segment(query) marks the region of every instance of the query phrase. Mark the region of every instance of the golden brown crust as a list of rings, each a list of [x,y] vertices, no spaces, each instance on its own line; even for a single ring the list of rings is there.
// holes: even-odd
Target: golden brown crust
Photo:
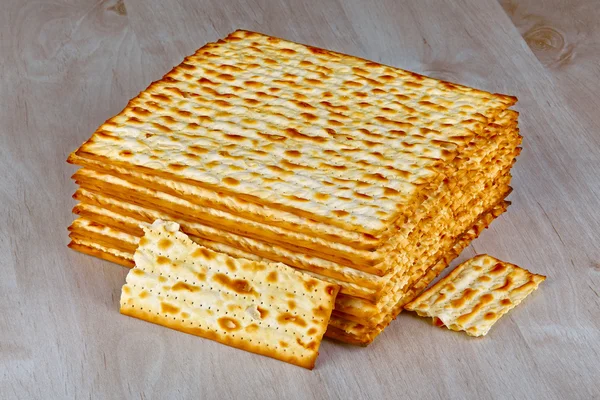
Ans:
[[[471,236],[467,243],[475,237],[483,228],[484,227],[477,227],[477,225],[472,229],[471,230]],[[445,268],[445,264],[444,266],[440,268],[438,267],[436,271],[434,267],[435,272],[433,275],[429,274],[430,278],[428,279],[433,279],[439,272]],[[360,344],[365,345],[368,341],[364,337],[360,339]],[[88,251],[83,251],[87,254],[90,254],[98,256],[98,254],[91,253]],[[340,340],[344,340],[343,337],[338,337],[341,335],[338,335],[337,339]],[[353,335],[346,333],[344,337],[347,336],[349,337]],[[498,212],[496,211],[494,216],[492,217],[496,217],[498,216]],[[101,255],[99,256],[106,259],[106,258]],[[490,222],[490,220],[488,220],[486,224]],[[371,337],[374,338],[375,334]],[[454,255],[450,258],[452,258],[456,255]],[[111,257],[107,259],[111,260]],[[116,261],[118,262],[122,264],[122,262]],[[360,322],[360,318],[359,320],[356,322]],[[345,341],[349,341],[350,340],[345,340]],[[359,340],[358,338],[355,340]]]
[[[494,219],[498,217],[507,210],[511,203],[507,201],[504,201],[496,206],[489,212],[481,217],[476,224],[463,234],[450,252],[446,253],[443,257],[443,262],[438,262],[421,277],[415,280],[411,287],[407,290],[399,306],[403,307],[407,303],[411,301],[425,289],[451,262],[455,258],[470,244],[470,242],[478,237],[480,233],[488,227]]]
[[[126,189],[121,190],[118,185],[114,184],[109,185],[105,182],[92,178],[82,177],[88,170],[82,169],[75,176],[80,187],[72,197],[83,203],[111,210],[125,216],[150,223],[154,216],[175,221],[181,224],[182,230],[187,234],[199,237],[206,237],[207,233],[211,239],[230,244],[235,237],[243,237],[266,243],[272,244],[277,248],[298,253],[309,253],[321,259],[371,274],[379,276],[383,275],[379,267],[372,268],[367,264],[362,264],[362,258],[351,259],[341,255],[332,254],[331,245],[328,249],[324,245],[307,248],[298,245],[292,241],[286,241],[274,233],[266,235],[240,224],[233,226],[226,224],[219,224],[220,219],[194,218],[197,214],[185,216],[183,207],[179,207],[174,204],[165,202],[163,207],[157,203],[162,203],[159,199],[151,206],[146,202],[138,198],[134,200],[137,204],[132,204],[131,196],[123,195],[131,191]],[[121,229],[135,235],[142,235],[141,231],[137,225],[130,225],[124,224]],[[72,213],[84,215],[86,211],[84,207],[76,206]],[[222,235],[215,236],[213,232],[209,234],[203,227],[220,231]],[[124,198],[129,196],[129,200]]]
[[[135,265],[133,260],[128,259],[121,257],[115,255],[95,248],[78,243],[72,240],[68,245],[68,247],[79,252],[111,262],[115,263],[128,268],[133,268]]]

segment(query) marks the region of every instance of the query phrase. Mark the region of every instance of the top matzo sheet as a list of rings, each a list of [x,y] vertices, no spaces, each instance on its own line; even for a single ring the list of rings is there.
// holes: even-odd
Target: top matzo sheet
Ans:
[[[236,195],[245,200],[288,211],[352,231],[375,235],[382,232],[419,199],[418,193],[443,173],[443,166],[502,110],[516,103],[514,97],[490,93],[430,78],[373,62],[248,31],[236,31],[223,40],[208,44],[133,99],[121,113],[106,122],[74,153],[81,157],[98,160]]]

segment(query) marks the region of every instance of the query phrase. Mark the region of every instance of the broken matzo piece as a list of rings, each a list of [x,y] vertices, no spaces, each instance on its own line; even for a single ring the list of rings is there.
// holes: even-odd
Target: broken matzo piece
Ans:
[[[214,340],[227,345],[274,358],[311,369],[314,365],[322,337],[325,332],[339,287],[304,275],[283,264],[260,262],[234,258],[205,248],[195,243],[180,231],[177,223],[158,220],[151,225],[145,223],[143,227],[145,234],[141,239],[134,256],[136,267],[129,272],[121,296],[121,313],[181,331]]]
[[[471,336],[485,336],[493,324],[503,315],[513,308],[538,287],[541,282],[545,280],[545,276],[534,274],[513,264],[504,262],[488,255],[479,255],[461,264],[447,276],[404,307],[408,310],[415,311],[421,316],[432,317],[436,325],[445,326],[452,330],[458,331],[462,330]]]

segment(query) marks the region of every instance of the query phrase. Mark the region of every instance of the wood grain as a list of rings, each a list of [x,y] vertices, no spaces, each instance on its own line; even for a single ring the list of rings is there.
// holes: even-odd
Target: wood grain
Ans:
[[[0,399],[45,398],[243,398],[250,399],[369,398],[559,398],[580,399],[599,398],[600,316],[600,101],[600,29],[597,3],[590,0],[457,1],[453,2],[422,1],[300,0],[112,1],[36,1],[4,0],[0,17],[0,246],[2,278],[0,282]],[[366,350],[324,341],[315,371],[311,372],[119,315],[118,297],[126,270],[66,249],[74,185],[69,178],[75,169],[63,161],[100,123],[122,109],[129,99],[200,46],[238,28],[250,29],[359,56],[470,85],[519,96],[520,125],[526,146],[515,168],[511,208],[456,261],[485,252],[549,277],[539,290],[497,324],[486,338],[478,340],[432,327],[425,321],[405,312]]]

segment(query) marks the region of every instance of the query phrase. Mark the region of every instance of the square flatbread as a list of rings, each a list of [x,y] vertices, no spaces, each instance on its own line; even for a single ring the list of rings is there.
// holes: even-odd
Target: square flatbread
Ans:
[[[486,335],[494,323],[503,315],[513,308],[538,287],[541,282],[545,280],[545,276],[534,274],[513,264],[504,262],[488,255],[479,255],[461,264],[445,278],[441,280],[410,303],[404,307],[408,310],[415,311],[421,316],[432,317],[436,325],[445,326],[452,330],[464,331],[471,336],[482,336]]]
[[[349,230],[376,236],[388,231],[399,217],[410,214],[421,199],[421,193],[443,176],[445,165],[501,112],[515,103],[515,97],[485,92],[437,80],[365,60],[248,31],[236,31],[218,42],[207,44],[133,99],[123,111],[103,124],[74,154],[69,161],[78,163],[99,162],[166,179],[186,183]]]
[[[217,341],[224,344],[312,369],[331,314],[339,287],[302,274],[282,264],[268,263],[234,258],[205,248],[195,243],[179,230],[179,224],[157,220],[151,225],[145,224],[143,228],[145,233],[134,256],[136,266],[128,274],[121,296],[121,313],[181,331]]]

